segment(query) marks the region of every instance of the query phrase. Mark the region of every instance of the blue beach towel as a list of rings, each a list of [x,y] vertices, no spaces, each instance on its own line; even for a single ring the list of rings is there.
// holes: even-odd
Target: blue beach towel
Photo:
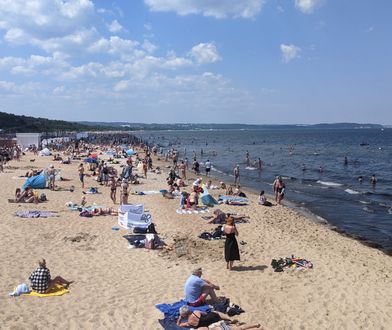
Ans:
[[[165,319],[172,319],[176,320],[179,316],[179,308],[183,306],[188,304],[185,300],[181,300],[172,304],[157,304],[156,307],[158,309],[163,313],[164,313]],[[204,312],[206,312],[210,311],[210,307],[206,304],[201,306],[196,307],[188,306],[190,311],[194,311],[196,310]]]

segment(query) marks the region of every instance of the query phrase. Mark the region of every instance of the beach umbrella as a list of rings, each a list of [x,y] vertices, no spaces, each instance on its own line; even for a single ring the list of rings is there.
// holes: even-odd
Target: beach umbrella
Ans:
[[[131,156],[135,154],[134,150],[133,149],[129,149],[126,151],[127,155]]]

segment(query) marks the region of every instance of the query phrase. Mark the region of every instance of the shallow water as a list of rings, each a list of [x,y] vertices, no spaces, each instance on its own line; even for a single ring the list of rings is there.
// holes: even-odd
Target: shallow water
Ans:
[[[183,131],[138,132],[137,135],[153,144],[160,144],[167,150],[173,147],[180,151],[180,158],[187,157],[191,163],[195,152],[198,161],[202,163],[208,159],[213,163],[213,174],[229,183],[234,181],[232,173],[235,165],[240,164],[241,185],[256,190],[264,190],[268,193],[272,192],[271,185],[276,175],[282,175],[286,184],[286,194],[285,198],[323,218],[343,232],[372,242],[391,253],[392,249],[392,129],[327,129],[321,130],[305,128],[290,129]],[[259,156],[263,162],[263,170],[258,170],[254,162]],[[376,186],[370,185],[370,178],[375,173],[378,180]],[[244,163],[247,149],[250,156],[251,164]],[[363,176],[363,183],[358,182],[358,176]],[[344,157],[347,157],[348,164],[344,165]]]

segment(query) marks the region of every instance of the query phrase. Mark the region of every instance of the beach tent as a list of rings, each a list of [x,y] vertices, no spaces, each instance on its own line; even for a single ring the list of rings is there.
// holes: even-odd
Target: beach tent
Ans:
[[[40,157],[41,156],[50,156],[51,154],[50,150],[47,148],[45,148],[43,149],[39,152]]]
[[[131,156],[135,154],[134,150],[132,149],[128,149],[126,152],[128,156]]]
[[[201,200],[203,204],[204,205],[212,207],[215,205],[219,204],[218,203],[208,192],[208,191],[204,184],[202,187],[203,189],[203,193],[201,195]]]
[[[34,176],[27,178],[27,179],[23,185],[22,188],[24,190],[28,187],[30,187],[34,189],[42,189],[46,188],[46,178],[44,174],[42,172],[42,174],[35,176]]]

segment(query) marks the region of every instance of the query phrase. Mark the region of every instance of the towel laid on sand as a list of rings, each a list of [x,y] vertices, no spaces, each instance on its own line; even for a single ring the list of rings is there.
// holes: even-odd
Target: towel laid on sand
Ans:
[[[179,330],[190,329],[192,328],[186,327],[181,327],[176,324],[176,320],[172,319],[164,318],[166,319],[158,320],[163,329],[168,330]]]
[[[235,205],[245,205],[249,204],[249,200],[247,198],[241,197],[229,196],[221,195],[218,200],[221,201],[226,204]]]
[[[69,290],[58,284],[57,284],[50,293],[40,293],[33,291],[27,294],[25,294],[26,296],[43,297],[57,296],[61,296],[67,293],[69,293]]]
[[[176,213],[181,214],[194,214],[207,213],[210,211],[206,208],[199,208],[195,210],[193,209],[180,209],[176,210]]]
[[[58,216],[57,212],[52,211],[48,211],[30,210],[25,210],[23,211],[19,211],[15,212],[15,216],[17,216],[23,218],[39,218],[56,217]]]
[[[184,300],[180,300],[180,301],[170,304],[157,304],[155,307],[161,311],[163,314],[164,312],[165,319],[177,319],[179,316],[179,308],[187,304],[188,303]],[[196,310],[204,312],[206,312],[210,311],[210,306],[206,304],[201,306],[196,307],[188,306],[190,311],[194,311]]]

